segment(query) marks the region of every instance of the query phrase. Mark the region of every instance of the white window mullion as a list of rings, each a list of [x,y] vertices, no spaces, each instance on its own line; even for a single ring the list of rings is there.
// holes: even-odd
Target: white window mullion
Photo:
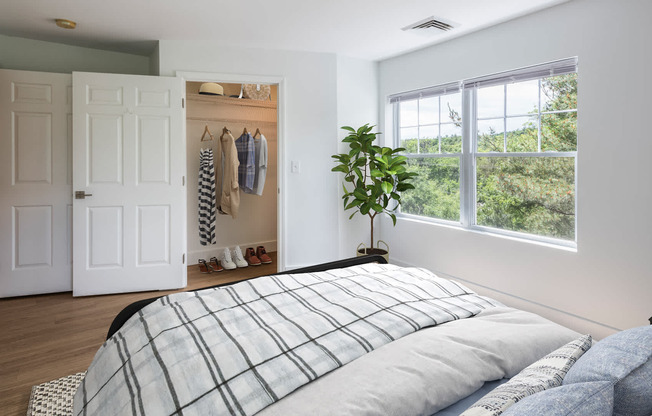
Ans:
[[[421,128],[421,122],[422,124],[421,117],[421,99],[420,97],[418,101],[417,99],[417,118],[418,122],[417,125],[418,145],[418,153],[421,153],[420,149],[421,147],[421,135],[422,137]]]
[[[575,199],[574,197],[575,204],[574,208],[575,218],[574,225],[575,229],[574,232],[575,238],[575,242],[577,242],[578,229],[577,226],[578,201],[578,180],[579,176],[578,173],[578,169],[577,150],[574,159],[574,189]]]
[[[437,131],[437,135],[439,146],[439,153],[441,154],[441,104],[441,96],[439,96],[438,98],[437,96],[438,104],[438,120]]]
[[[400,106],[400,101],[392,104],[393,113],[392,111],[393,123],[393,128],[394,136],[395,140],[394,147],[402,147],[401,145],[400,112],[399,108]]]
[[[507,152],[507,84],[506,84],[502,87],[504,88],[503,93],[503,137],[504,145],[503,152]]]
[[[538,115],[537,113],[538,121],[538,152],[542,152],[542,130],[541,126],[542,122],[542,118],[541,115],[542,111],[541,104],[542,106],[541,97],[542,81],[540,78],[538,81]]]
[[[475,156],[477,145],[477,123],[476,118],[477,110],[476,95],[476,88],[462,90],[462,155],[460,159],[460,221],[463,226],[468,227],[475,224],[475,196],[476,192],[475,183]]]
[[[552,158],[573,157],[577,156],[575,151],[556,152],[558,151],[550,151],[548,152],[535,153],[533,152],[511,152],[507,153],[501,152],[485,152],[476,154],[476,156],[487,157],[497,157],[501,158],[512,157],[520,157],[543,158]]]

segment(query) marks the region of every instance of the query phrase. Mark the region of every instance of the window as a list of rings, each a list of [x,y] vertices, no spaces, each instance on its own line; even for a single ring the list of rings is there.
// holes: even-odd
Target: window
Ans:
[[[408,168],[419,173],[418,181],[414,181],[415,191],[402,194],[402,212],[417,215],[456,221],[460,220],[460,164],[462,152],[462,127],[456,115],[462,114],[462,96],[459,83],[441,87],[417,98],[404,100],[397,103],[398,116],[401,121],[399,129],[399,147],[407,148],[405,154],[409,156]],[[433,201],[441,201],[441,203],[430,203]]]
[[[536,66],[396,95],[389,97],[393,106],[395,145],[406,149],[404,153],[409,159],[409,168],[419,174],[414,189],[403,193],[401,215],[425,217],[456,223],[469,228],[489,230],[568,245],[575,242],[575,191],[577,140],[577,93],[576,58]]]

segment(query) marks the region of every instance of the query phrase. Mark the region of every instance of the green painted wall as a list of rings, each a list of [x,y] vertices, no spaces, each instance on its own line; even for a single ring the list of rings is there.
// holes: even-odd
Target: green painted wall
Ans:
[[[150,75],[150,57],[74,46],[9,36],[0,35],[0,69],[8,69],[63,73],[70,73],[74,71],[114,73],[144,75]]]

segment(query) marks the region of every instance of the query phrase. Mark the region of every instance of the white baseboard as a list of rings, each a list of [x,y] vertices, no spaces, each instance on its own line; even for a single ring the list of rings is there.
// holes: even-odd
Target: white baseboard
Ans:
[[[216,245],[211,245],[199,250],[188,251],[188,265],[193,265],[198,264],[198,259],[204,259],[207,261],[214,256],[219,258],[219,254],[221,254],[226,247],[219,247]],[[246,248],[251,247],[255,249],[259,246],[264,246],[267,252],[273,252],[277,251],[277,240],[271,240],[269,241],[241,244],[239,245],[244,255]]]

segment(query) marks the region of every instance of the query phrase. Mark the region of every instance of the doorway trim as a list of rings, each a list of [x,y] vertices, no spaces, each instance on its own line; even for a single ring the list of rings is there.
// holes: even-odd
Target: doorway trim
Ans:
[[[183,95],[186,99],[185,82],[215,82],[249,84],[276,84],[278,89],[277,106],[277,201],[277,251],[281,253],[277,257],[278,271],[284,271],[287,263],[286,242],[286,223],[285,212],[286,200],[285,191],[286,187],[285,162],[285,133],[286,115],[285,108],[286,82],[285,77],[204,72],[176,71],[176,76],[182,78],[184,87]],[[186,142],[186,109],[184,105],[183,112],[183,135],[184,145]]]

